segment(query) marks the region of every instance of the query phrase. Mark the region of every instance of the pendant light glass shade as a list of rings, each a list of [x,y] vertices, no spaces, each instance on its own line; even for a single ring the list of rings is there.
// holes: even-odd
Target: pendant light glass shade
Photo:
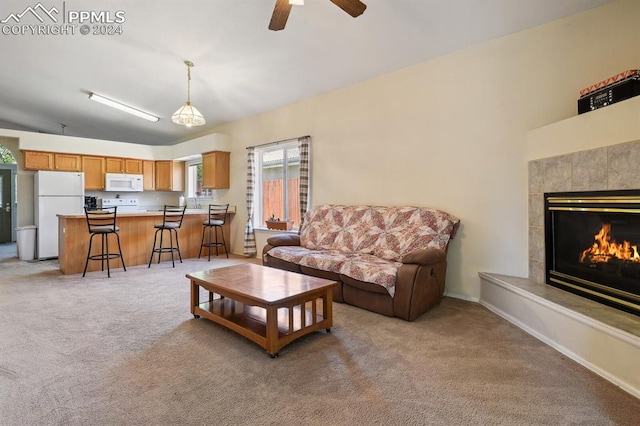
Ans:
[[[193,106],[188,101],[184,106],[180,107],[172,116],[172,121],[177,124],[184,125],[188,127],[205,125],[206,121],[202,114]]]
[[[190,82],[191,78],[190,73],[190,69],[194,66],[192,62],[188,61],[184,61],[188,69],[188,89],[186,105],[179,108],[172,116],[172,121],[177,124],[189,127],[196,126],[200,126],[205,124],[206,120],[196,107],[192,106],[190,100]]]

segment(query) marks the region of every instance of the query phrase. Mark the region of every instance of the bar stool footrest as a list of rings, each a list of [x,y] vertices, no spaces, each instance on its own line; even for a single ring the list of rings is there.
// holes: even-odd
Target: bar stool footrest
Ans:
[[[99,254],[88,256],[89,260],[106,260],[111,259],[122,258],[121,254],[115,253],[106,253],[104,254]]]

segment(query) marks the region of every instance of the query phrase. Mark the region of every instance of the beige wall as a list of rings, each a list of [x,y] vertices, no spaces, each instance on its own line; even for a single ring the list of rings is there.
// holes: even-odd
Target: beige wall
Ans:
[[[440,208],[458,216],[462,222],[461,230],[450,246],[447,293],[473,299],[480,297],[478,270],[527,277],[527,159],[526,134],[533,129],[576,115],[576,102],[580,89],[622,71],[640,67],[640,51],[637,47],[637,24],[640,18],[640,1],[624,0],[607,6],[506,37],[444,57],[312,98],[216,129],[232,138],[232,189],[228,192],[229,201],[239,207],[232,229],[234,251],[241,252],[245,218],[246,146],[310,134],[313,140],[312,203],[365,203],[388,205],[408,204]],[[327,64],[327,73],[333,66],[341,68],[345,64]]]

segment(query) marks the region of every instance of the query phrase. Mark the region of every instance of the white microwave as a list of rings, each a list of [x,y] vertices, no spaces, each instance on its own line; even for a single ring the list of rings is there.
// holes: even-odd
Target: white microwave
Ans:
[[[139,192],[143,191],[143,175],[138,174],[105,173],[105,191],[120,192]]]

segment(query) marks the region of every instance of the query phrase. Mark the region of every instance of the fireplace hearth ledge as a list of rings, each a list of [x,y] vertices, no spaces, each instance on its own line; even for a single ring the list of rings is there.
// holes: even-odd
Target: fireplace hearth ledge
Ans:
[[[637,361],[640,357],[640,317],[601,304],[593,301],[529,279],[491,273],[479,272],[481,283],[481,294],[479,303],[560,352],[640,399],[640,371],[637,367]]]

